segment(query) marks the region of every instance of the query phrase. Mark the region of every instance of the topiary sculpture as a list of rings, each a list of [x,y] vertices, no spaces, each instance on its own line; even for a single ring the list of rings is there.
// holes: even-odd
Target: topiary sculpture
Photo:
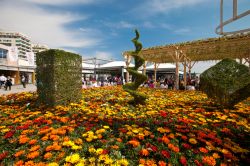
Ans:
[[[136,37],[132,39],[133,44],[134,42],[135,47],[135,51],[131,52],[131,56],[134,58],[135,66],[133,67],[128,67],[127,70],[132,76],[134,80],[132,83],[128,83],[124,85],[123,84],[123,89],[129,93],[134,97],[134,100],[130,102],[134,104],[144,104],[147,97],[143,94],[136,91],[143,82],[147,80],[147,76],[140,73],[137,70],[144,64],[145,60],[142,58],[138,56],[138,55],[142,48],[142,45],[138,40],[140,36],[138,31],[136,30],[135,29]]]

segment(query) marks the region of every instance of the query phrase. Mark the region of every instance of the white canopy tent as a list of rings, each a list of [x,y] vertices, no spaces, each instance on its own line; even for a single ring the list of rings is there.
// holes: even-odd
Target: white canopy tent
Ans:
[[[109,62],[100,66],[99,69],[115,69],[124,68],[125,69],[126,67],[126,63],[123,61],[112,61],[114,62]],[[130,64],[129,67],[134,67],[134,64]]]

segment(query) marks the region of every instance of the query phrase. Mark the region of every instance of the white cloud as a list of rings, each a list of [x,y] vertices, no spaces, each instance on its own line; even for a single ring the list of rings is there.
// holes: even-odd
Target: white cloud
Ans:
[[[90,47],[98,44],[100,41],[90,35],[92,34],[81,32],[78,28],[78,31],[71,29],[64,28],[66,24],[81,20],[86,20],[87,16],[81,16],[67,12],[51,12],[38,7],[28,3],[21,3],[17,1],[11,3],[7,1],[0,2],[1,8],[0,27],[5,30],[15,31],[24,33],[30,37],[33,42],[45,44],[52,48],[69,47]]]
[[[137,27],[133,24],[126,21],[114,22],[107,22],[103,21],[103,24],[107,26],[108,27],[120,29],[121,28],[134,28]]]
[[[87,59],[93,57],[98,58],[96,59],[100,59],[109,60],[114,59],[113,54],[109,52],[101,51],[95,51],[93,54],[89,55],[83,55],[83,59],[86,58]]]
[[[148,0],[140,6],[134,10],[134,12],[145,13],[141,16],[143,17],[150,16],[148,15],[153,15],[161,13],[168,13],[169,11],[181,8],[188,7],[200,4],[203,2],[207,2],[209,0]]]
[[[83,4],[89,4],[94,3],[97,1],[95,0],[24,0],[24,1],[37,4],[48,5],[58,6],[65,5]]]
[[[146,21],[143,23],[143,27],[148,28],[155,28],[155,26],[152,22],[148,21]]]

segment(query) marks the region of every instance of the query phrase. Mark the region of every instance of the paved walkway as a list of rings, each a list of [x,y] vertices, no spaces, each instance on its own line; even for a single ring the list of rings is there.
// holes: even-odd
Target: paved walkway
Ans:
[[[27,83],[26,88],[22,88],[24,87],[21,85],[16,85],[12,86],[10,92],[8,89],[7,92],[4,88],[3,86],[0,90],[0,95],[6,95],[14,93],[27,92],[32,91],[36,91],[37,88],[36,87],[34,84],[28,84]]]

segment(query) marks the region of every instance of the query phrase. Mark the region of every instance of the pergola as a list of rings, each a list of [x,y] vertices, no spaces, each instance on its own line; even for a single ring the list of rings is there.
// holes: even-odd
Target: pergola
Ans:
[[[147,61],[154,62],[155,64],[160,63],[176,63],[176,89],[179,89],[178,84],[179,86],[179,63],[182,63],[184,66],[184,83],[186,87],[186,67],[188,67],[190,71],[196,61],[200,61],[219,60],[226,58],[240,59],[240,60],[244,59],[249,65],[249,71],[250,69],[250,33],[245,34],[241,34],[235,35],[216,38],[210,38],[203,40],[192,41],[180,43],[161,46],[152,47],[143,49],[138,55],[142,57]],[[132,51],[125,51],[123,54],[126,60],[126,63],[129,64],[130,57]]]

